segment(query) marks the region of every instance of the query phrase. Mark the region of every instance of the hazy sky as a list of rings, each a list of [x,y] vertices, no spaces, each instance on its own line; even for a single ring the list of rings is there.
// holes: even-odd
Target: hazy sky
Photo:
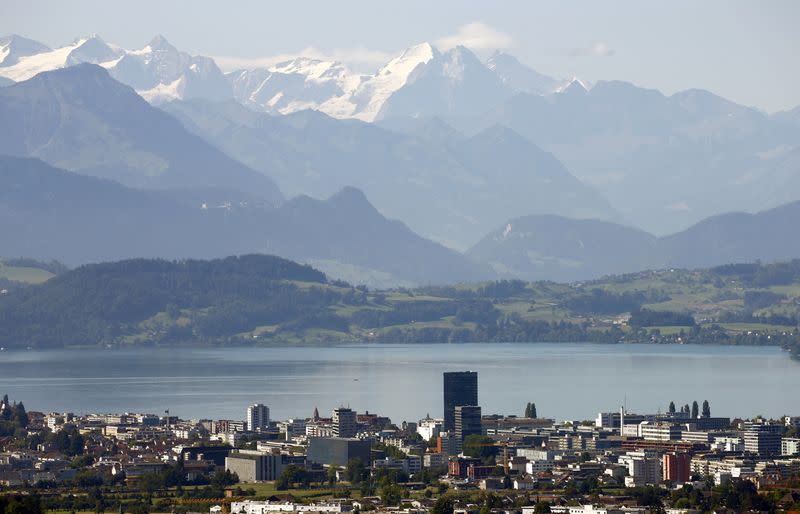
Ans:
[[[334,57],[354,63],[359,69],[369,69],[411,44],[429,41],[444,47],[460,43],[485,53],[497,48],[505,49],[540,72],[565,79],[574,75],[587,80],[620,79],[669,93],[693,87],[707,89],[735,101],[770,111],[800,106],[800,1],[616,1],[596,2],[548,1],[382,1],[213,1],[141,0],[126,2],[86,0],[70,2],[59,0],[0,0],[0,34],[17,33],[58,47],[83,34],[98,33],[106,40],[128,48],[141,48],[158,32],[183,51],[216,57],[223,68],[262,61],[277,55],[305,53]]]

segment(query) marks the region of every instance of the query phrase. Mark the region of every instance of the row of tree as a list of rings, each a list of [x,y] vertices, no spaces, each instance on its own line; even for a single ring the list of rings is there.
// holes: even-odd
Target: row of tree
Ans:
[[[710,403],[704,399],[702,406],[702,413],[699,412],[699,404],[695,399],[690,408],[689,404],[685,404],[681,409],[680,413],[689,413],[692,419],[696,419],[700,417],[705,418],[711,417]],[[671,415],[676,413],[676,406],[673,400],[669,404],[668,411]]]

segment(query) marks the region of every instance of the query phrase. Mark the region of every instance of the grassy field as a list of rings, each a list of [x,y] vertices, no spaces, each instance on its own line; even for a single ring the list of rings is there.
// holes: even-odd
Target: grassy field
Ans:
[[[289,494],[297,498],[301,498],[328,497],[337,492],[333,489],[292,489],[281,491],[277,490],[274,482],[263,482],[265,483],[245,484],[239,484],[240,488],[247,490],[252,489],[256,491],[256,497],[266,497],[274,495],[280,495]]]
[[[794,329],[794,327],[779,325],[775,325],[760,323],[721,323],[720,325],[727,330],[735,332],[781,332]]]
[[[684,332],[689,332],[692,327],[688,326],[657,326],[655,327],[648,327],[648,331],[654,332],[657,330],[664,335],[669,335],[680,334],[682,330]]]
[[[28,267],[13,267],[0,263],[0,278],[4,278],[13,281],[31,284],[38,284],[46,281],[54,276],[52,273],[41,269]]]

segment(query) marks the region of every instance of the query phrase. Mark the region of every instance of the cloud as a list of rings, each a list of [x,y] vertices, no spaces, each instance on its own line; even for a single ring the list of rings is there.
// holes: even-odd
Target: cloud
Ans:
[[[511,36],[499,31],[491,26],[481,22],[473,22],[461,26],[455,34],[442,37],[435,41],[436,46],[443,50],[447,50],[459,45],[475,50],[485,50],[504,49],[513,46],[513,40]]]
[[[395,55],[392,53],[362,48],[350,49],[336,49],[325,51],[312,47],[308,47],[298,52],[277,54],[269,56],[253,57],[213,56],[213,58],[223,71],[230,71],[239,69],[268,68],[277,64],[299,57],[304,57],[328,61],[339,61],[356,70],[371,71],[389,61]]]
[[[297,52],[255,57],[217,56],[211,56],[224,72],[241,69],[268,68],[280,63],[299,57],[305,57],[328,61],[338,61],[342,62],[355,71],[372,73],[379,67],[385,64],[400,53],[360,48],[322,50],[315,47],[307,47]],[[481,22],[473,22],[461,26],[455,34],[450,35],[439,38],[434,43],[440,50],[448,50],[458,45],[462,45],[473,50],[486,50],[505,49],[513,46],[513,40],[511,36]]]
[[[691,210],[690,206],[685,202],[677,202],[667,206],[667,209],[675,211],[684,212],[692,211]]]
[[[580,48],[574,48],[567,50],[566,54],[571,57],[608,57],[612,56],[617,52],[605,42],[597,42],[588,47]]]

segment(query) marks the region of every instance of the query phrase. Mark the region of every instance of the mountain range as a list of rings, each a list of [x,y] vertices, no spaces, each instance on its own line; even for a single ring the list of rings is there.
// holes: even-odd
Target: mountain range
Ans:
[[[182,122],[188,130],[217,145],[229,155],[275,179],[287,195],[306,194],[323,199],[346,186],[358,187],[389,217],[403,220],[416,232],[455,248],[464,249],[477,241],[479,237],[509,218],[527,214],[555,213],[571,217],[591,217],[616,220],[619,216],[601,195],[575,178],[557,159],[509,129],[498,126],[491,127],[469,138],[443,125],[430,126],[424,135],[436,138],[433,142],[419,134],[400,133],[356,120],[336,120],[322,113],[308,110],[281,116],[273,116],[252,111],[234,102],[223,103],[194,100],[164,104],[163,108]]]
[[[709,216],[738,209],[753,212],[797,200],[800,132],[797,109],[771,115],[729,101],[704,90],[688,90],[669,95],[621,81],[601,81],[593,84],[577,79],[561,80],[537,72],[506,53],[497,53],[484,62],[463,46],[442,52],[428,42],[409,47],[372,74],[356,74],[343,63],[300,56],[271,66],[223,73],[210,58],[193,56],[176,49],[160,35],[139,50],[125,50],[94,35],[78,39],[58,50],[15,35],[0,40],[0,80],[22,81],[42,72],[88,61],[106,67],[114,78],[134,88],[142,96],[158,106],[172,100],[234,100],[246,107],[273,115],[284,115],[312,109],[340,119],[347,118],[401,127],[409,119],[436,118],[469,137],[496,125],[510,128],[540,148],[553,154],[573,175],[604,196],[616,212],[602,219],[621,220],[661,236],[678,231]],[[425,233],[455,247],[464,248],[478,238],[446,237],[438,231]],[[377,207],[419,229],[418,223],[376,200]],[[574,216],[563,210],[551,214]]]
[[[698,89],[667,95],[620,81],[559,80],[539,73],[505,53],[496,53],[484,62],[464,46],[442,51],[427,43],[411,46],[372,74],[355,74],[345,64],[301,57],[267,67],[223,73],[211,59],[182,53],[159,35],[139,50],[125,50],[94,35],[56,49],[19,36],[0,38],[0,154],[40,159],[57,168],[101,179],[84,187],[106,191],[120,202],[98,206],[72,182],[87,178],[71,174],[60,183],[73,195],[61,207],[65,221],[78,218],[68,202],[89,203],[92,216],[80,219],[99,234],[113,233],[112,222],[127,228],[139,247],[117,243],[135,255],[162,256],[219,256],[239,252],[266,251],[337,270],[355,282],[362,273],[386,283],[437,283],[494,276],[575,280],[654,267],[693,267],[756,259],[786,259],[800,254],[788,233],[797,217],[800,182],[800,108],[770,115]],[[7,194],[2,207],[12,220],[41,219],[13,245],[21,256],[65,258],[70,264],[121,257],[84,234],[86,248],[68,256],[57,255],[55,242],[81,229],[33,213],[49,212],[45,196],[30,212]],[[35,183],[9,190],[12,194],[33,194]],[[35,241],[38,230],[51,234],[52,243]],[[47,194],[59,197],[55,185]],[[6,235],[15,240],[11,224]]]
[[[678,268],[694,269],[731,263],[760,261],[773,262],[792,259],[800,254],[800,241],[790,235],[800,219],[800,200],[779,207],[754,214],[737,212],[710,217],[683,231],[659,238],[636,228],[599,220],[571,219],[550,215],[528,216],[512,220],[488,235],[465,253],[474,260],[487,263],[500,275],[535,280],[585,280],[607,275],[628,273],[650,269]]]
[[[408,47],[372,74],[356,73],[340,62],[301,57],[287,60],[268,67],[237,70],[224,74],[210,57],[190,55],[175,48],[160,34],[141,49],[130,50],[105,42],[99,35],[79,37],[66,46],[55,49],[17,35],[0,38],[0,77],[17,82],[29,79],[38,73],[82,63],[93,63],[108,69],[114,78],[134,88],[143,97],[157,105],[169,100],[200,98],[211,100],[235,99],[246,106],[274,114],[284,114],[312,108],[338,118],[353,118],[369,121],[395,116],[479,114],[519,91],[540,94],[555,92],[564,82],[538,74],[507,54],[496,54],[485,64],[467,49],[459,46],[443,53],[428,42]],[[414,104],[425,97],[425,105]]]
[[[265,204],[257,197],[243,193],[230,193],[222,200],[216,190],[174,189],[147,191],[128,188],[113,181],[80,175],[51,167],[39,160],[0,156],[0,237],[5,255],[23,255],[46,259],[57,258],[70,266],[134,257],[187,258],[209,258],[257,252],[277,255],[315,264],[338,277],[358,276],[361,282],[377,285],[441,283],[484,279],[495,275],[488,268],[436,243],[419,237],[401,223],[386,219],[376,211],[359,190],[345,188],[324,201],[301,195],[276,207]]]
[[[546,96],[521,93],[507,100],[504,104],[470,120],[452,120],[461,131],[474,132],[498,124],[508,127],[552,153],[577,177],[601,192],[624,217],[640,227],[661,235],[679,230],[708,216],[732,210],[756,211],[796,200],[800,179],[798,155],[800,136],[798,126],[752,108],[741,106],[703,90],[690,90],[667,96],[655,90],[642,89],[625,82],[599,82],[587,89],[584,84],[575,81],[560,93]]]
[[[233,189],[253,193],[272,204],[278,204],[284,199],[275,183],[269,178],[245,166],[186,130],[172,117],[147,103],[129,87],[113,80],[105,69],[90,63],[39,74],[30,79],[0,89],[0,154],[39,158],[59,167],[86,174],[116,180],[131,187],[162,188],[168,187]]]

